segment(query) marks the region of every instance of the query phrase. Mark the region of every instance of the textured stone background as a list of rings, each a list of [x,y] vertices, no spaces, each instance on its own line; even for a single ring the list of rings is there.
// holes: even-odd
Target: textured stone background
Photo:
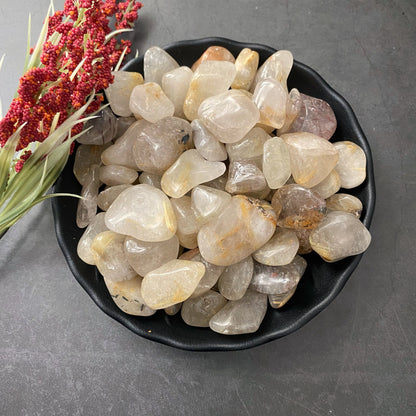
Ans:
[[[377,181],[377,205],[372,227],[373,243],[338,298],[310,323],[290,336],[247,351],[220,353],[192,353],[178,350],[141,339],[102,313],[72,277],[56,241],[50,205],[46,203],[38,207],[8,232],[0,244],[0,415],[280,415],[416,415],[416,371],[415,348],[416,343],[415,216],[416,175],[415,162],[415,38],[416,9],[414,0],[299,0],[281,1],[215,0],[207,1],[146,1],[134,38],[140,53],[151,45],[164,45],[173,41],[215,35],[242,41],[253,41],[291,50],[296,58],[317,70],[353,107],[372,147]],[[14,93],[24,60],[27,14],[32,10],[33,38],[37,33],[50,0],[20,0],[0,3],[0,53],[8,54],[0,78],[3,107],[7,106]],[[56,0],[57,8],[64,3]]]

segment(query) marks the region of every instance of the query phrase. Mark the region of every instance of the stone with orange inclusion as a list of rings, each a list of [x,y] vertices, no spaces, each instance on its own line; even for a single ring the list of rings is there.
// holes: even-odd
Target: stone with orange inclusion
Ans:
[[[202,62],[209,61],[227,61],[232,63],[236,62],[234,57],[229,50],[223,47],[219,46],[210,46],[192,66],[191,68],[193,72],[199,67]]]
[[[259,53],[248,48],[244,48],[237,57],[235,64],[237,72],[236,76],[232,84],[232,88],[236,89],[240,89],[249,90],[257,71],[259,60]]]

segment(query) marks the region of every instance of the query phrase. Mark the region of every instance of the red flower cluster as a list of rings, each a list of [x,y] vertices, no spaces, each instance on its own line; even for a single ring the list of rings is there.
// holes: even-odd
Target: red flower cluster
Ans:
[[[3,146],[20,125],[27,123],[21,131],[19,143],[16,150],[24,149],[32,142],[37,141],[41,142],[48,137],[52,121],[56,113],[60,113],[58,125],[62,123],[75,111],[82,106],[93,92],[105,89],[114,80],[110,70],[116,66],[125,48],[129,54],[131,44],[127,41],[117,42],[114,37],[107,40],[106,36],[110,33],[109,18],[114,15],[116,30],[131,27],[137,18],[137,12],[143,5],[135,0],[127,1],[117,4],[115,0],[66,0],[63,11],[58,11],[48,20],[48,31],[40,59],[42,65],[30,69],[21,77],[17,97],[13,101],[6,116],[0,122],[0,146]],[[90,113],[98,110],[103,99],[102,94],[98,94],[85,113]],[[82,130],[82,125],[77,125],[73,134]],[[22,157],[27,159],[28,152]]]

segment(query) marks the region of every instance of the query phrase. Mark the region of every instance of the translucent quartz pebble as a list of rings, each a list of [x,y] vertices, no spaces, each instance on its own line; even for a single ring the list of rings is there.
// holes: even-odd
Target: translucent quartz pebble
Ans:
[[[248,48],[244,48],[239,54],[235,62],[236,71],[236,75],[231,87],[235,89],[240,89],[249,90],[257,71],[259,60],[259,54],[255,51]]]
[[[143,78],[141,74],[136,72],[116,71],[111,73],[114,77],[114,82],[105,90],[105,94],[112,110],[117,116],[126,117],[130,116],[132,113],[129,106],[130,96],[134,87],[143,83]]]
[[[192,142],[192,127],[188,121],[176,117],[166,117],[153,124],[149,124],[143,128],[141,132],[136,136],[136,140],[133,149],[133,155],[139,169],[146,172],[161,175],[171,166],[184,151],[193,147]]]
[[[180,303],[176,304],[166,308],[164,308],[164,311],[167,315],[172,316],[177,314],[181,309],[183,303]]]
[[[227,159],[227,153],[224,144],[218,141],[218,140],[204,125],[200,119],[194,119],[191,124],[193,131],[193,139],[195,147],[202,156],[206,159],[210,161],[223,161]]]
[[[307,264],[306,260],[300,256],[296,256],[290,264],[279,266],[269,266],[255,262],[253,276],[250,286],[253,289],[261,293],[272,294],[279,294],[286,293],[296,287],[306,268]]]
[[[131,266],[139,275],[143,276],[151,271],[156,269],[168,262],[177,258],[179,251],[179,242],[177,237],[174,236],[168,240],[159,242],[146,242],[138,240],[132,237],[126,237],[124,243],[124,249],[127,260]]]
[[[198,111],[198,115],[204,124],[215,136],[220,141],[224,143],[233,143],[242,139],[255,125],[259,120],[259,112],[256,106],[248,96],[243,92],[239,90],[230,90],[221,94],[209,97],[202,102]]]
[[[209,325],[212,330],[219,333],[228,335],[253,333],[257,331],[267,311],[267,296],[263,294],[248,290],[244,296],[244,297],[236,301],[230,301],[216,314],[210,320]]]
[[[335,168],[333,169],[326,178],[317,185],[311,188],[311,190],[318,194],[324,199],[326,199],[332,195],[334,195],[340,189],[341,185],[341,180],[339,175]]]
[[[102,182],[107,185],[111,186],[123,184],[131,184],[137,180],[138,176],[138,172],[134,169],[128,168],[124,166],[116,165],[110,165],[106,166],[101,166],[99,169],[99,177]]]
[[[209,321],[218,311],[224,307],[227,301],[222,295],[215,291],[209,290],[209,291],[195,298],[188,298],[183,304],[181,312],[182,318],[187,325],[198,327],[209,327]]]
[[[89,170],[88,177],[86,178],[80,194],[83,199],[80,199],[78,203],[76,218],[77,227],[82,228],[86,227],[95,216],[97,209],[97,203],[98,191],[101,184],[99,177],[99,171],[100,169],[98,165],[91,165]]]
[[[287,181],[291,175],[290,158],[287,146],[283,139],[278,137],[267,140],[264,144],[263,163],[263,172],[268,185],[270,188],[275,189],[282,187]]]
[[[289,264],[293,260],[299,249],[299,241],[296,235],[295,231],[283,228],[277,227],[276,231],[273,237],[263,246],[260,249],[253,253],[253,258],[260,263],[271,266],[277,266]]]
[[[111,231],[104,231],[96,236],[92,242],[91,249],[96,266],[105,279],[115,281],[128,280],[136,276],[136,273],[128,262],[124,250],[124,242],[125,236]]]
[[[228,193],[217,189],[202,185],[199,185],[192,190],[191,199],[191,205],[197,221],[201,225],[205,224],[220,214],[231,200],[231,195]]]
[[[274,233],[276,225],[276,216],[271,206],[263,201],[258,200],[241,195],[238,195],[231,198],[230,202],[225,208],[221,214],[202,227],[198,234],[198,245],[203,258],[213,264],[227,266],[239,262],[250,255],[262,246],[271,238]]]
[[[362,212],[363,206],[361,201],[355,196],[343,193],[340,193],[333,195],[326,200],[327,211],[343,211],[348,212],[354,214],[358,218],[360,218]]]
[[[202,62],[211,61],[227,61],[232,63],[236,62],[234,57],[229,50],[223,47],[219,46],[210,46],[192,66],[191,68],[193,72],[199,67]]]
[[[175,110],[174,105],[165,94],[159,84],[153,82],[149,82],[142,85],[136,86],[131,93],[129,105],[132,113],[139,116],[148,121],[154,123],[165,117],[173,116]]]
[[[287,92],[286,91],[280,82],[273,79],[268,78],[258,83],[254,91],[253,97],[253,101],[260,111],[260,118],[259,122],[261,123],[278,129],[282,127],[285,121],[286,113]]]
[[[103,211],[107,211],[108,209],[121,192],[133,185],[127,184],[120,184],[122,185],[117,185],[109,187],[104,190],[98,194],[97,203],[98,207]]]
[[[77,247],[77,253],[80,258],[86,263],[91,265],[95,265],[94,258],[92,254],[91,247],[92,242],[96,236],[102,232],[107,231],[108,229],[105,224],[104,219],[104,214],[103,212],[96,215],[90,222],[87,228],[84,232],[79,241]]]
[[[205,272],[205,268],[203,264],[199,262],[175,259],[177,260],[172,260],[160,267],[148,273],[144,278],[142,284],[142,295],[145,302],[148,306],[154,309],[163,309],[173,305],[184,301],[189,298],[194,291]]]
[[[98,117],[87,121],[84,125],[83,131],[87,131],[76,140],[82,144],[98,145],[102,145],[111,141],[115,137],[116,129],[116,118],[110,108],[106,107],[98,113]]]
[[[254,264],[252,257],[250,256],[245,259],[235,264],[226,267],[218,281],[218,288],[221,294],[226,298],[230,300],[237,300],[242,298],[246,292],[253,276]]]
[[[205,183],[203,184],[208,187],[220,190],[225,191],[225,187],[228,179],[228,175],[227,172],[224,172],[224,174],[213,180],[212,180]]]
[[[348,189],[353,188],[361,184],[366,179],[366,157],[362,148],[356,144],[350,141],[341,141],[333,143],[339,154],[339,159],[336,168],[341,180],[341,187]]]
[[[198,117],[198,110],[201,103],[207,98],[227,91],[235,77],[236,71],[234,64],[226,61],[206,61],[201,63],[194,73],[189,86],[183,108],[186,119],[193,120]]]
[[[239,194],[258,192],[263,191],[267,186],[266,180],[261,170],[253,163],[249,160],[243,160],[241,161],[235,161],[230,163],[228,180],[226,186],[226,191],[230,193]]]
[[[189,249],[193,249],[197,247],[197,234],[199,230],[200,226],[196,219],[194,212],[191,207],[191,196],[183,196],[180,198],[174,199],[176,198],[171,199],[171,203],[177,220],[177,236],[181,245],[182,246]]]
[[[129,116],[131,117],[118,117],[116,121],[116,133],[115,138],[120,138],[127,130],[131,125],[137,121],[135,117],[133,116]]]
[[[92,164],[100,164],[101,160],[101,153],[103,149],[103,146],[91,145],[79,145],[76,151],[73,169],[74,174],[79,183],[83,185],[89,176],[89,169]]]
[[[265,125],[266,124],[258,123],[257,122],[256,127],[260,127],[262,129],[268,134],[270,135],[275,129],[274,127]]]
[[[104,278],[104,280],[108,290],[113,300],[120,309],[127,314],[139,316],[152,316],[156,311],[148,307],[144,302],[141,292],[142,279],[139,275],[129,280],[121,281],[112,281]]]
[[[296,184],[290,184],[282,187],[275,192],[271,203],[276,212],[281,212],[278,221],[278,225],[287,228],[304,228],[308,229],[315,228],[322,220],[326,212],[326,204],[324,199],[309,189],[304,188]]]
[[[296,183],[306,188],[310,188],[316,185],[326,178],[335,167],[338,161],[338,151],[333,144],[322,138],[313,134],[300,132],[301,133],[288,133],[281,136],[285,141],[288,146],[292,175]]]
[[[171,167],[163,174],[161,182],[163,191],[168,195],[174,198],[179,198],[187,193],[191,189],[200,184],[214,179],[220,176],[225,172],[226,168],[225,164],[222,162],[214,162],[206,161],[194,148],[183,153]]]
[[[193,73],[189,67],[183,66],[172,70],[164,74],[162,80],[162,88],[165,93],[174,105],[175,109],[174,115],[178,117],[184,118],[183,106],[185,99]]]
[[[312,247],[325,261],[332,262],[340,260],[346,257],[359,254],[365,251],[368,247],[371,241],[371,237],[370,233],[357,217],[349,212],[339,211],[330,211],[318,227],[312,231],[309,239]]]
[[[155,46],[148,49],[145,53],[143,62],[144,76],[146,82],[153,82],[161,85],[163,75],[167,72],[175,69],[179,67],[179,65],[174,58],[170,56],[167,52],[159,47]]]
[[[309,241],[309,236],[313,229],[299,228],[295,229],[294,230],[299,241],[299,245],[298,254],[307,254],[313,251]]]
[[[335,115],[332,109],[328,103],[320,99],[309,96],[301,93],[301,104],[299,112],[291,127],[290,131],[295,132],[308,132],[328,140],[332,137],[337,127],[337,123]]]
[[[271,295],[273,294],[268,295],[269,303],[272,308],[277,309],[283,307],[291,298],[295,292],[297,288],[297,286],[293,288],[293,289],[286,293]]]
[[[147,184],[155,187],[156,188],[161,189],[161,176],[159,175],[154,174],[146,172],[142,172],[139,177],[139,183],[143,184]]]
[[[278,131],[278,135],[288,132],[291,128],[296,118],[300,112],[302,105],[302,100],[300,92],[295,88],[290,91],[288,95],[286,105],[286,116],[285,121],[282,127]]]
[[[223,271],[225,267],[215,265],[210,263],[203,259],[200,253],[198,248],[185,252],[185,253],[181,255],[180,259],[186,260],[197,261],[202,263],[205,267],[205,271],[204,275],[198,284],[195,290],[191,296],[191,298],[197,297],[206,292],[214,286],[217,282],[219,277]]]
[[[227,152],[229,156],[230,161],[238,161],[250,159],[261,160],[263,155],[263,149],[265,143],[270,137],[262,128],[258,127],[253,127],[240,141],[233,143],[227,143],[226,146]]]
[[[175,233],[177,228],[177,221],[170,202],[166,195],[160,190],[146,184],[141,184],[132,186],[121,193],[106,212],[105,219],[106,224],[109,229],[118,233],[128,235],[143,241],[154,242],[163,241],[171,239]]]

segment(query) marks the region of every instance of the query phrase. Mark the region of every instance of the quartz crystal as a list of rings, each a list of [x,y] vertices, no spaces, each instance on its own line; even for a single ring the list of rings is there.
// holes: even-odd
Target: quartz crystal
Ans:
[[[108,228],[113,231],[123,234],[128,235],[143,241],[154,242],[169,240],[175,234],[177,227],[177,221],[170,202],[166,195],[160,190],[149,185],[145,184],[141,184],[132,186],[121,193],[106,212],[105,221]]]
[[[208,61],[227,61],[232,63],[236,62],[234,57],[229,50],[223,47],[219,46],[210,46],[192,66],[191,68],[193,72],[199,67],[201,63]]]
[[[124,166],[116,165],[108,165],[106,166],[101,166],[99,169],[99,179],[105,184],[111,186],[123,184],[131,184],[137,180],[138,176],[138,172],[134,169],[128,168]]]
[[[101,161],[101,153],[103,150],[103,146],[89,145],[79,145],[76,152],[73,169],[74,174],[79,183],[83,185],[89,176],[90,165],[96,164],[99,165]]]
[[[124,243],[124,249],[127,260],[131,266],[140,276],[144,276],[148,273],[160,267],[166,263],[177,258],[179,251],[179,242],[178,237],[174,236],[168,240],[157,242],[146,242],[138,240],[132,237],[126,236]]]
[[[206,98],[220,94],[228,90],[235,77],[236,71],[235,66],[233,63],[225,61],[206,61],[201,63],[194,73],[190,83],[188,91],[185,100],[183,109],[185,116],[190,120],[195,120],[198,116],[198,110],[200,105]]]
[[[325,179],[310,189],[322,197],[320,198],[326,199],[337,192],[341,186],[341,182],[340,177],[336,169],[333,169]]]
[[[282,127],[278,131],[278,135],[288,132],[291,128],[296,118],[300,112],[302,105],[302,100],[300,92],[295,88],[290,91],[288,95],[286,105],[286,116],[285,121]]]
[[[297,286],[294,287],[294,288],[287,292],[282,294],[272,294],[268,295],[269,303],[272,308],[277,309],[283,307],[291,298],[295,292],[297,288]]]
[[[301,133],[288,133],[281,136],[285,141],[288,147],[290,158],[291,170],[294,180],[303,187],[310,188],[316,185],[326,178],[335,167],[338,161],[338,151],[333,144],[324,139],[313,134],[300,132]]]
[[[225,187],[228,179],[228,173],[226,172],[225,171],[222,175],[217,178],[212,180],[205,183],[203,184],[208,187],[220,190],[225,191]]]
[[[97,203],[98,207],[103,211],[107,211],[108,209],[114,201],[120,194],[120,193],[131,186],[133,186],[129,184],[120,184],[122,185],[117,185],[108,187],[104,190],[98,194]]]
[[[364,182],[366,175],[366,157],[362,148],[356,144],[350,141],[341,141],[333,143],[339,154],[339,159],[336,168],[341,180],[341,186],[346,189],[354,188]]]
[[[198,151],[206,160],[211,161],[223,161],[227,159],[227,152],[225,147],[223,143],[219,142],[217,138],[205,127],[201,120],[195,118],[191,124],[193,131],[193,139],[195,147]]]
[[[244,48],[237,57],[235,63],[236,71],[236,75],[231,87],[235,89],[240,89],[249,90],[257,71],[259,60],[259,54],[255,51],[248,48]]]
[[[129,127],[137,121],[135,117],[133,116],[129,116],[131,117],[118,117],[116,123],[116,133],[115,138],[119,138],[127,131]]]
[[[105,214],[103,212],[98,214],[93,218],[81,237],[78,243],[77,248],[77,253],[80,258],[86,263],[91,265],[95,265],[94,257],[91,250],[91,246],[92,242],[97,235],[105,231],[109,231],[105,224],[104,217]]]
[[[199,230],[200,226],[196,219],[194,212],[191,207],[191,197],[186,195],[176,199],[172,197],[171,202],[174,212],[177,219],[177,230],[176,234],[178,238],[181,245],[182,246],[189,249],[193,249],[197,247],[197,234]]]
[[[142,295],[145,302],[148,306],[154,309],[163,309],[173,305],[184,301],[189,298],[194,291],[205,272],[205,268],[203,264],[199,262],[175,259],[177,260],[172,260],[160,267],[146,274],[142,283]]]
[[[309,241],[309,237],[313,229],[299,228],[294,229],[299,242],[299,245],[298,254],[307,254],[312,252],[313,250],[311,246]]]
[[[363,206],[361,201],[355,196],[343,193],[340,193],[333,195],[326,200],[327,211],[343,211],[348,212],[354,214],[358,218],[360,218],[362,212]]]
[[[359,254],[365,251],[368,247],[371,241],[371,235],[367,229],[355,215],[348,212],[340,211],[330,211],[322,221],[319,226],[312,231],[309,239],[312,247],[325,261],[332,262],[340,260],[346,257]]]
[[[139,177],[139,183],[142,184],[147,184],[159,189],[161,189],[161,176],[159,175],[154,174],[146,172],[142,172]]]
[[[275,189],[282,187],[287,181],[291,175],[290,158],[287,146],[283,139],[278,137],[267,140],[264,144],[263,163],[263,172],[268,185],[270,188]]]
[[[133,90],[131,94],[129,103],[131,112],[136,115],[137,115],[150,122],[155,123],[165,117],[173,116],[175,110],[174,105],[165,94],[159,84],[152,82],[148,82],[144,84],[136,86]]]
[[[187,299],[183,304],[181,312],[182,318],[187,325],[198,327],[209,327],[209,321],[218,311],[224,307],[227,301],[222,295],[214,291],[210,290],[205,293],[197,297]]]
[[[225,268],[218,281],[218,289],[223,296],[229,300],[237,300],[242,298],[246,292],[253,276],[254,264],[252,257],[250,256],[241,261]]]
[[[143,84],[143,78],[141,74],[136,72],[116,71],[111,73],[114,77],[114,82],[105,90],[105,94],[112,110],[117,116],[126,117],[130,116],[132,113],[129,106],[130,96],[132,91],[135,86]]]
[[[161,182],[162,188],[165,193],[171,197],[175,198],[179,198],[184,195],[193,188],[198,185],[216,178],[220,176],[225,172],[226,168],[225,164],[222,162],[214,162],[206,161],[194,148],[183,153],[171,167],[163,174]]]
[[[171,166],[184,151],[193,147],[192,138],[192,127],[188,121],[175,117],[166,117],[153,124],[146,125],[136,137],[133,149],[133,156],[139,169],[146,172],[161,175]]]
[[[92,242],[91,249],[94,261],[99,271],[105,279],[115,281],[129,280],[136,276],[136,273],[128,262],[124,250],[124,242],[125,236],[111,231],[104,231],[96,236]]]
[[[239,90],[230,90],[221,94],[209,97],[202,102],[198,111],[198,115],[204,124],[215,136],[220,141],[224,143],[233,143],[242,139],[255,125],[259,119],[259,112],[256,106],[248,96],[243,92]]]
[[[227,152],[229,156],[230,161],[254,160],[259,161],[262,159],[264,146],[265,143],[270,137],[262,128],[258,127],[253,127],[240,141],[233,143],[227,143],[226,146]]]
[[[146,83],[151,82],[161,85],[163,76],[167,72],[173,70],[179,67],[179,65],[174,58],[173,58],[165,51],[159,47],[155,46],[148,49],[145,54],[143,60],[144,78]]]
[[[152,316],[156,311],[148,307],[144,302],[141,292],[142,277],[136,276],[131,279],[122,281],[113,281],[108,279],[104,279],[107,288],[115,304],[124,312],[131,315],[142,316]]]
[[[228,335],[239,334],[246,334],[256,332],[265,316],[267,309],[267,296],[263,294],[248,290],[244,296],[244,297],[236,301],[230,301],[218,312],[211,318],[209,325],[212,330],[219,333]]]
[[[164,308],[164,311],[167,315],[172,316],[177,314],[181,309],[183,303],[177,303],[179,304],[175,304],[166,308]]]
[[[299,241],[294,230],[277,227],[276,231],[272,238],[263,246],[260,249],[253,253],[253,258],[258,262],[266,265],[273,266],[287,265],[293,260],[299,248]]]
[[[241,195],[238,195],[233,197],[221,214],[202,227],[198,234],[198,245],[203,258],[213,264],[227,266],[238,262],[247,257],[266,243],[271,238],[274,233],[276,225],[276,216],[271,206],[263,201],[258,200]]]
[[[306,268],[307,264],[306,260],[300,256],[296,256],[290,264],[279,266],[269,266],[256,262],[255,261],[253,276],[250,286],[253,289],[261,293],[270,294],[279,294],[286,293],[296,287]]]
[[[79,137],[78,136],[77,141],[82,144],[97,145],[102,145],[111,141],[115,137],[116,131],[116,118],[111,110],[107,107],[106,107],[98,113],[98,117],[87,121],[84,125],[84,129],[82,129],[86,132]]]
[[[262,171],[253,163],[249,160],[245,160],[241,161],[235,161],[230,163],[228,180],[226,186],[226,191],[230,193],[239,194],[261,192],[267,187],[267,183]]]

